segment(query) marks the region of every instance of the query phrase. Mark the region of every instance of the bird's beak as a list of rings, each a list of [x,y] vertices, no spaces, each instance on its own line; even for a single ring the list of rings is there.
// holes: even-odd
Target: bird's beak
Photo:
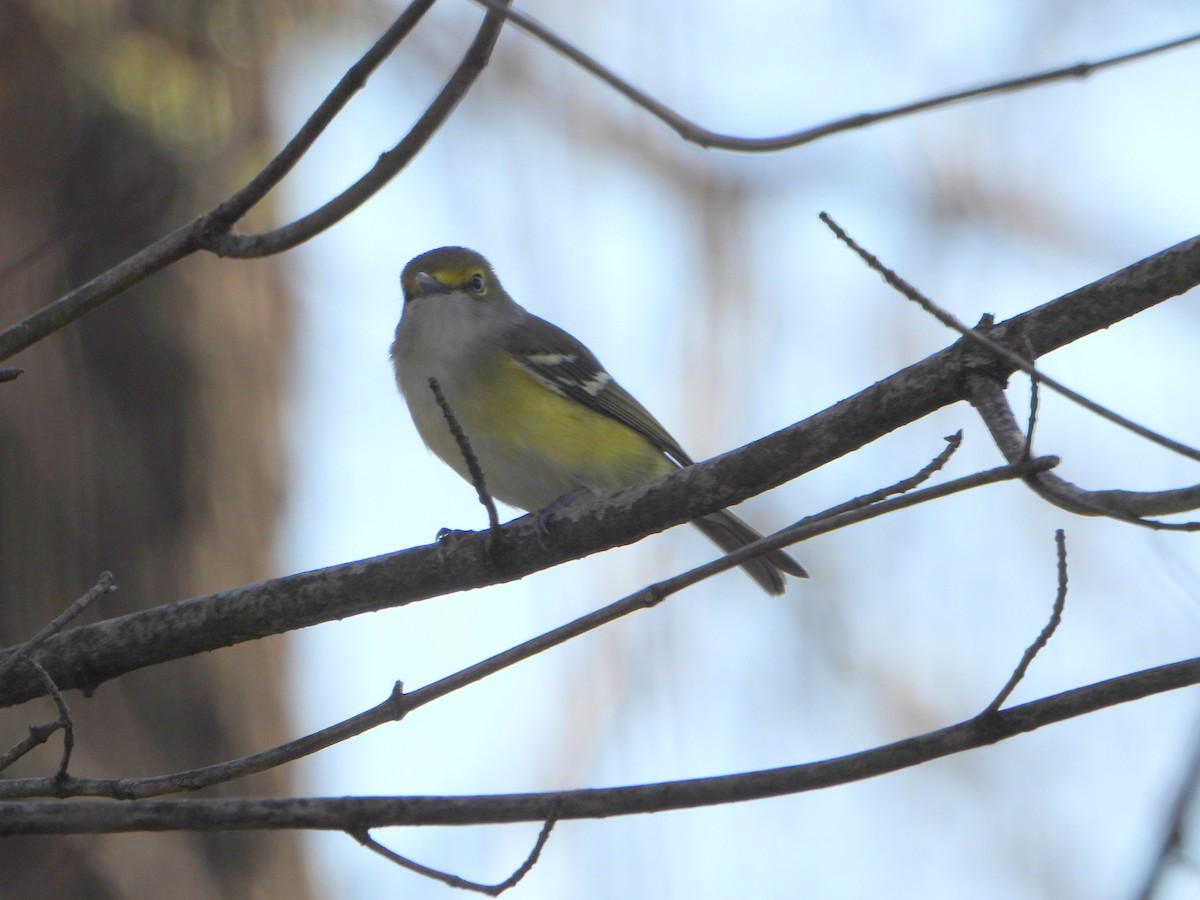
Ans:
[[[449,292],[449,288],[434,276],[426,272],[418,272],[416,276],[416,281],[419,295],[436,294]]]

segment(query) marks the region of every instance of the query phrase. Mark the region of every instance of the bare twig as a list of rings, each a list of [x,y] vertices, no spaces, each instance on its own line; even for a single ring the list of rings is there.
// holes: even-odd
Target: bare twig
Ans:
[[[1030,472],[1045,471],[1058,463],[1057,457],[1041,457],[1016,466],[1003,466],[889,499],[837,513],[821,513],[808,517],[793,525],[745,545],[710,562],[660,582],[654,588],[659,600],[712,576],[771,551],[788,547],[804,540],[905,508],[986,485],[1023,477]]]
[[[1065,533],[1061,528],[1055,531],[1058,587],[1050,619],[1039,634],[1034,643],[1027,648],[1018,665],[1002,689],[980,715],[986,717],[995,715],[1025,675],[1034,658],[1046,645],[1061,622],[1068,586],[1068,575]]]
[[[517,822],[544,822],[556,814],[560,821],[687,809],[789,795],[872,778],[987,745],[1058,722],[1183,687],[1200,684],[1200,657],[1124,675],[998,711],[986,719],[976,718],[932,732],[833,759],[738,774],[613,788],[483,796],[341,797],[330,798],[148,799],[126,804],[89,800],[50,804],[42,800],[0,802],[0,835],[192,830],[315,829],[349,831],[391,826],[495,824]]]
[[[33,668],[48,694],[53,700],[59,714],[55,724],[60,725],[63,731],[63,748],[58,768],[52,780],[56,785],[60,785],[68,778],[67,771],[74,746],[74,726],[68,707],[61,693],[48,673],[39,663],[30,656],[22,655],[22,661]]]
[[[1106,517],[1157,530],[1200,531],[1200,522],[1168,523],[1148,518],[1144,516],[1177,513],[1200,508],[1200,485],[1177,489],[1153,492],[1117,490],[1090,491],[1082,489],[1053,473],[1047,472],[1027,477],[1025,481],[1039,496],[1058,507],[1080,515]],[[1028,441],[1027,436],[1022,434],[1002,388],[992,378],[971,374],[966,381],[968,398],[985,423],[1002,454],[1012,462],[1021,459]]]
[[[30,656],[34,650],[50,637],[58,632],[103,594],[116,591],[118,587],[114,584],[112,572],[104,571],[99,577],[97,583],[45,626],[7,658],[0,658],[0,681],[2,681],[14,665],[19,661]]]
[[[317,732],[272,748],[229,761],[189,770],[151,777],[106,779],[69,777],[59,780],[33,778],[0,780],[0,797],[87,796],[131,800],[195,790],[265,771],[310,755],[386,723],[402,719],[412,707],[408,702],[398,681],[388,699],[372,708]]]
[[[943,324],[1000,357],[1012,366],[1036,378],[1063,396],[1094,413],[1153,442],[1195,461],[1200,461],[1200,450],[1190,447],[1134,422],[1087,398],[1040,371],[1028,360],[979,330],[969,327],[921,293],[853,240],[827,213],[821,213],[820,218],[836,235],[891,286],[908,299],[918,304]]]
[[[389,860],[415,873],[454,887],[497,897],[520,882],[536,863],[557,820],[557,816],[553,814],[546,820],[530,853],[524,862],[505,881],[492,885],[471,881],[452,874],[433,869],[411,860],[393,851],[374,840],[367,830],[350,829],[346,832],[361,844]]]
[[[621,78],[604,65],[520,10],[504,8],[499,0],[475,0],[482,6],[494,12],[501,13],[516,26],[580,67],[671,128],[684,140],[704,147],[743,152],[769,152],[791,149],[830,135],[852,130],[974,98],[1013,92],[1060,80],[1086,77],[1097,71],[1185,46],[1200,41],[1199,33],[1092,62],[1084,62],[923,99],[880,111],[856,114],[821,125],[774,137],[754,138],[733,136],[710,130],[684,117],[650,95]]]
[[[962,443],[963,431],[959,431],[945,438],[947,444],[934,459],[915,474],[890,486],[873,491],[805,518],[800,524],[809,523],[868,506],[899,493],[904,493],[914,489],[943,468]]]
[[[37,747],[47,742],[54,733],[65,726],[61,718],[52,722],[35,726],[30,726],[28,734],[0,757],[0,772],[4,771],[10,766]],[[21,796],[54,796],[52,781],[38,780],[45,782],[36,794],[27,794]],[[5,782],[0,778],[0,785]]]
[[[494,501],[487,489],[483,470],[471,447],[469,439],[462,428],[453,410],[441,389],[437,379],[431,376],[428,380],[429,386],[455,440],[469,472],[479,500],[488,513],[490,533],[494,536],[499,534],[500,522]]]
[[[239,220],[276,186],[292,169],[377,69],[403,41],[433,5],[436,0],[414,0],[400,14],[380,37],[346,72],[291,139],[246,185],[216,207],[217,218],[231,224]]]
[[[220,256],[246,258],[266,256],[290,249],[320,233],[350,214],[376,193],[407,165],[428,142],[457,106],[489,61],[504,20],[500,13],[489,11],[459,65],[438,95],[405,137],[391,149],[382,153],[371,170],[337,196],[313,212],[285,226],[261,234],[243,235],[224,230],[208,233],[204,246]],[[390,52],[404,35],[394,38],[386,35],[389,44],[370,68]],[[433,0],[420,0],[422,14]],[[365,78],[365,74],[355,81],[355,91]],[[498,6],[502,11],[509,0],[501,0]],[[328,121],[324,120],[320,127],[324,128]],[[234,213],[243,203],[233,207]]]
[[[1024,443],[1022,449],[1021,460],[1031,458],[1034,433],[1036,428],[1040,403],[1040,373],[1036,372],[1030,376],[1030,404]],[[1033,364],[1036,360],[1031,340],[1025,339],[1025,356]]]

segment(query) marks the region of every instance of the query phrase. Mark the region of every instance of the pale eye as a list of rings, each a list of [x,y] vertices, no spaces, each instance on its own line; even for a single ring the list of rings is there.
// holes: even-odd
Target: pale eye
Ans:
[[[471,291],[477,294],[483,294],[485,290],[485,283],[482,274],[477,273],[472,276],[468,282],[468,286]]]

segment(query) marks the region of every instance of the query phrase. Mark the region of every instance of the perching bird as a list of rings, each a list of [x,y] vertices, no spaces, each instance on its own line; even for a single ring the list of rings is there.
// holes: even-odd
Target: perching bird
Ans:
[[[436,378],[479,463],[490,494],[507,504],[534,513],[582,490],[598,496],[641,483],[694,462],[662,425],[606,372],[594,355],[571,335],[520,307],[505,291],[485,257],[462,247],[446,247],[425,252],[408,263],[401,276],[404,304],[391,352],[397,383],[423,442],[462,477],[471,481],[467,463],[430,388],[429,377]],[[726,553],[760,538],[760,533],[724,509],[692,522]],[[768,594],[782,594],[785,574],[807,578],[806,570],[784,551],[774,551],[741,565]]]

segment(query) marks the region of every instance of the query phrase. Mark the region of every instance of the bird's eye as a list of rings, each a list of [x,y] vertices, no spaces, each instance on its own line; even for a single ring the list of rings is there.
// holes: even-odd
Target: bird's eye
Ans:
[[[485,284],[484,279],[481,273],[474,273],[468,282],[468,286],[471,291],[477,294],[483,294],[485,291]]]

